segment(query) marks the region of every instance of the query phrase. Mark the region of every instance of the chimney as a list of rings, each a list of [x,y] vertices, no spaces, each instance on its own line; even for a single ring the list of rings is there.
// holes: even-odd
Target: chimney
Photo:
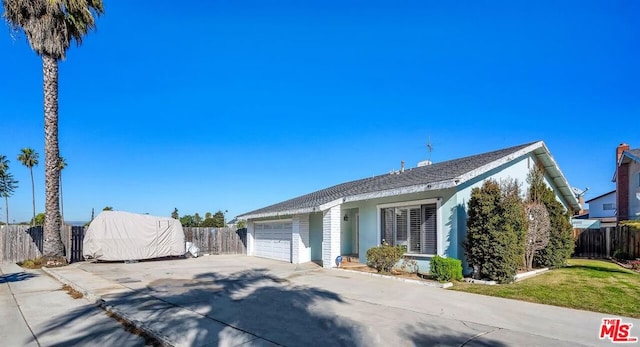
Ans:
[[[616,165],[617,165],[624,151],[626,151],[630,150],[630,146],[629,145],[625,143],[621,143],[616,149]]]
[[[403,173],[405,169],[405,163],[402,159],[401,163],[401,167],[400,172]]]
[[[618,165],[624,151],[628,151],[630,148],[628,144],[622,142],[616,149],[616,197],[617,219],[618,222],[629,219],[629,164],[625,163]]]

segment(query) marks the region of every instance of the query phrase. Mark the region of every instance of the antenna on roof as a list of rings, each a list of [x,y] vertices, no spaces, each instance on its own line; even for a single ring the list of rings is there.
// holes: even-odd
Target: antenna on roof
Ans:
[[[433,146],[430,140],[430,136],[428,136],[428,140],[426,145],[428,154],[427,156],[427,160],[430,161],[430,157],[433,150]]]

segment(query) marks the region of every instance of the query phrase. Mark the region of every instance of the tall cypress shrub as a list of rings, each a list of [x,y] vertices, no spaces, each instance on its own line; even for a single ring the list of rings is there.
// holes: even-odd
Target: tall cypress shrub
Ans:
[[[522,261],[523,254],[524,227],[526,223],[523,215],[522,202],[516,182],[503,183],[504,193],[500,184],[494,180],[488,178],[480,188],[473,188],[468,206],[467,237],[463,244],[468,262],[471,266],[477,268],[480,278],[486,278],[503,283],[507,283],[512,281]]]
[[[537,252],[534,258],[534,267],[560,267],[565,265],[567,260],[573,252],[575,245],[573,237],[572,226],[570,222],[570,214],[556,198],[555,194],[544,181],[544,174],[541,169],[534,167],[530,172],[528,178],[529,187],[527,199],[530,202],[540,202],[544,204],[548,211],[551,227],[549,244],[543,249]]]

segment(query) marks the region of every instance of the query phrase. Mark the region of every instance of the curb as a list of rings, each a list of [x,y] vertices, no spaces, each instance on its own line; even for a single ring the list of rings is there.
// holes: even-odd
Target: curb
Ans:
[[[514,276],[514,282],[519,282],[519,281],[533,277],[543,273],[549,271],[549,268],[540,268],[542,269],[537,269],[527,272],[518,274]]]
[[[453,283],[449,282],[441,283],[437,282],[433,282],[423,281],[411,279],[402,278],[391,276],[383,275],[375,273],[364,272],[360,271],[343,269],[344,268],[331,268],[332,270],[341,271],[352,273],[356,273],[369,276],[389,279],[403,282],[422,285],[437,288],[441,288],[445,289],[453,286]]]
[[[143,323],[137,320],[128,317],[128,315],[122,312],[114,306],[109,304],[101,297],[92,293],[84,288],[70,281],[53,271],[50,271],[47,267],[42,267],[42,270],[47,274],[63,284],[69,285],[71,287],[75,290],[83,294],[86,299],[93,304],[97,304],[101,308],[115,317],[115,319],[124,321],[127,324],[139,330],[144,334],[143,337],[147,337],[153,340],[163,347],[172,347],[176,346],[169,340],[169,338],[159,333],[148,327]]]
[[[100,304],[104,301],[101,297],[94,294],[90,292],[86,289],[68,280],[55,272],[50,270],[46,267],[42,267],[41,269],[50,276],[57,280],[60,283],[68,285],[78,292],[82,293],[84,298],[85,298],[92,303],[96,304]]]
[[[174,347],[175,345],[170,341],[168,337],[158,333],[152,329],[148,327],[143,323],[137,320],[129,318],[127,315],[121,312],[114,306],[107,304],[103,299],[98,305],[103,309],[118,319],[123,321],[128,324],[143,332],[144,336],[146,336],[155,341],[159,346],[164,347]]]

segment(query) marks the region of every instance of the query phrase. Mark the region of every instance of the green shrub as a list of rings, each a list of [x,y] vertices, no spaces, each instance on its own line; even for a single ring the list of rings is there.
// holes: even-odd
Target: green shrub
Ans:
[[[565,209],[563,205],[557,200],[556,195],[545,182],[543,172],[534,168],[530,173],[528,179],[530,185],[528,193],[528,202],[540,202],[544,204],[548,211],[551,226],[549,242],[545,248],[537,252],[534,256],[534,267],[562,267],[566,265],[567,260],[574,251],[575,245],[573,234],[573,228],[570,222],[570,217],[571,213]]]
[[[622,226],[629,226],[632,230],[636,231],[640,230],[640,221],[636,220],[624,220],[626,221],[621,221],[620,224]]]
[[[386,273],[390,272],[393,267],[398,263],[402,256],[405,252],[405,248],[401,246],[391,246],[384,244],[379,246],[373,247],[367,250],[366,255],[367,261],[367,265],[374,268],[379,272]]]
[[[614,258],[618,260],[628,260],[629,258],[629,254],[619,249],[618,249],[614,251],[613,258]]]
[[[462,279],[462,265],[460,260],[453,258],[447,258],[441,257],[437,255],[431,259],[431,275],[437,280],[441,282],[445,282],[453,280],[457,280],[458,281]]]
[[[35,266],[35,264],[33,260],[26,260],[20,264],[18,264],[25,268],[33,269]]]
[[[466,238],[463,242],[466,258],[470,266],[477,270],[476,276],[481,279],[495,280],[501,283],[507,283],[512,282],[518,268],[523,264],[524,254],[524,233],[527,226],[521,197],[517,181],[506,181],[501,184],[492,179],[488,179],[479,187],[473,188],[468,204],[467,233]]]

